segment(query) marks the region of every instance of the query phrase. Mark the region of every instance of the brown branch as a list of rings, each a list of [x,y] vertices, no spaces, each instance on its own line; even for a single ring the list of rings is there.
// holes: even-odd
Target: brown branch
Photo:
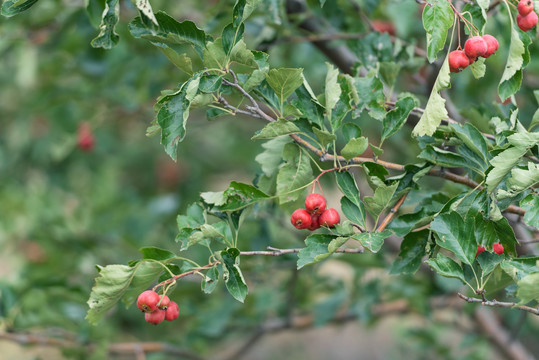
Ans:
[[[479,303],[484,306],[514,308],[524,311],[529,312],[535,315],[539,316],[539,308],[534,308],[527,306],[523,306],[513,302],[500,302],[496,300],[490,300],[484,301],[486,300],[476,298],[468,297],[458,292],[458,297],[470,303]]]
[[[382,232],[389,224],[392,220],[397,212],[404,202],[406,198],[408,195],[408,193],[405,193],[398,201],[390,211],[388,215],[385,218],[376,231],[378,232]]]
[[[240,252],[240,255],[247,256],[257,255],[270,256],[281,256],[287,254],[295,253],[299,253],[303,248],[280,249],[271,247],[268,247],[269,251],[244,251]],[[359,247],[357,248],[351,249],[339,248],[335,250],[335,253],[339,253],[356,254],[365,252],[363,247]]]

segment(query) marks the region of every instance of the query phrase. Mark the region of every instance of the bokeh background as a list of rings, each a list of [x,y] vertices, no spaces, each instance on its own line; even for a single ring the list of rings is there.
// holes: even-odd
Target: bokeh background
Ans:
[[[96,327],[84,320],[87,300],[97,272],[94,265],[123,264],[140,257],[139,247],[154,246],[177,251],[175,218],[204,191],[221,191],[233,180],[251,182],[260,168],[254,159],[263,147],[249,138],[264,125],[256,119],[226,116],[208,122],[204,110],[194,110],[189,120],[186,138],[179,147],[177,164],[167,157],[157,137],[147,138],[144,133],[154,116],[153,105],[161,90],[172,89],[187,78],[153,46],[128,34],[127,23],[138,14],[131,1],[121,1],[121,19],[116,29],[122,39],[113,50],[93,49],[89,43],[96,36],[100,13],[86,9],[87,1],[40,1],[28,11],[11,18],[0,18],[0,344],[0,359],[330,359],[503,359],[508,357],[496,347],[496,339],[484,326],[490,321],[528,348],[528,354],[539,353],[539,321],[516,311],[476,309],[450,297],[460,288],[460,283],[422,271],[411,277],[387,274],[398,251],[397,239],[378,254],[333,256],[332,260],[296,271],[295,256],[245,258],[241,260],[250,293],[244,305],[236,302],[221,285],[211,296],[202,294],[198,278],[185,278],[171,296],[180,306],[180,320],[155,327],[145,323],[138,309],[118,306]],[[354,39],[336,39],[331,46],[347,46],[353,54],[362,55],[361,41],[370,31],[368,19],[376,26],[389,26],[389,31],[407,43],[424,49],[424,31],[421,24],[421,6],[415,1],[329,0],[321,9],[319,1],[307,1],[305,13],[288,15],[285,1],[264,0],[247,23],[246,40],[250,47],[265,50],[273,67],[301,67],[316,93],[322,92],[327,58],[311,43],[297,22],[310,15],[319,21],[321,34],[363,34]],[[487,30],[501,41],[499,53],[488,60],[487,76],[477,81],[468,70],[453,77],[449,95],[457,112],[487,132],[490,116],[507,113],[508,108],[497,101],[497,85],[507,58],[510,34],[507,13],[501,8],[493,12]],[[270,245],[285,248],[302,246],[302,235],[292,231],[287,218],[297,203],[282,209],[268,208],[246,224],[240,237],[241,250],[260,250]],[[154,10],[164,10],[177,19],[189,19],[216,37],[230,18],[233,1],[151,0]],[[429,64],[418,53],[403,60],[394,92],[411,91],[424,103],[439,64]],[[532,93],[539,86],[539,49],[531,45],[532,60],[525,72],[523,87],[516,97],[522,123],[528,124],[538,105]],[[411,128],[387,142],[385,156],[399,163],[413,162],[418,149],[409,135]],[[77,129],[83,121],[89,123],[97,141],[92,151],[86,152],[77,147]],[[363,135],[380,133],[380,124],[366,117],[362,123]],[[203,262],[207,255],[195,247],[186,255]],[[426,181],[432,192],[439,191],[440,183]],[[152,345],[155,352],[142,353],[139,348]],[[338,196],[328,196],[330,204],[338,205]],[[330,195],[332,183],[323,183]],[[361,184],[365,194],[370,192],[366,183]],[[368,59],[363,58],[361,64],[368,68]]]

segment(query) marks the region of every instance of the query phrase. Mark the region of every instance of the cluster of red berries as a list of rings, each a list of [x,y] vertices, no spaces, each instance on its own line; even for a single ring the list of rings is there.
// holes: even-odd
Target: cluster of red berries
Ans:
[[[520,0],[517,7],[518,12],[517,17],[517,24],[519,28],[523,31],[528,31],[537,25],[538,21],[538,16],[534,10],[534,4],[532,0]]]
[[[164,320],[171,321],[175,320],[179,315],[179,308],[177,304],[169,299],[167,295],[158,295],[154,290],[146,290],[139,295],[137,299],[137,306],[141,311],[145,313],[145,321],[152,324],[156,325],[164,321]]]
[[[498,243],[493,244],[493,252],[499,255],[502,255],[504,251],[504,248],[502,244],[498,242]],[[486,248],[482,245],[478,245],[476,254],[476,258],[480,254],[486,250]]]
[[[450,70],[452,72],[459,72],[477,60],[478,57],[482,57],[487,58],[494,54],[499,49],[499,44],[496,38],[488,34],[481,36],[474,36],[469,38],[465,43],[464,50],[457,49],[451,52],[448,59]]]
[[[323,195],[312,193],[305,198],[305,209],[300,208],[294,211],[291,217],[291,224],[298,229],[306,229],[313,231],[323,226],[329,227],[333,227],[340,222],[340,218],[338,212],[333,208],[326,209],[326,201]]]

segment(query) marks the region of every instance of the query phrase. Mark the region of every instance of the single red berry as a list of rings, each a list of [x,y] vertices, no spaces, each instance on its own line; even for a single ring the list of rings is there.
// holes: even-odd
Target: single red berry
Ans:
[[[306,197],[305,202],[305,209],[310,213],[314,215],[319,215],[325,210],[326,206],[326,201],[323,195],[315,193],[311,193]]]
[[[480,36],[475,36],[470,38],[465,42],[464,51],[467,57],[475,60],[476,58],[484,56],[487,51],[488,46],[485,40]]]
[[[151,324],[157,325],[158,324],[164,321],[166,314],[167,313],[163,310],[158,309],[155,311],[150,313],[150,312],[145,313],[145,321]]]
[[[162,310],[166,310],[171,302],[168,296],[164,295],[160,296],[160,303],[158,304],[158,308]]]
[[[523,16],[519,14],[517,16],[517,24],[519,28],[523,31],[528,31],[532,29],[533,27],[537,25],[539,18],[538,20],[538,15],[533,11],[528,14],[529,15]]]
[[[91,151],[93,148],[95,143],[95,139],[91,130],[90,124],[87,122],[82,122],[79,126],[78,130],[77,141],[77,145],[81,150],[86,151]]]
[[[486,250],[484,246],[482,245],[478,245],[476,255],[475,257],[477,258],[477,256]]]
[[[293,212],[293,213],[291,217],[291,223],[298,229],[307,229],[311,224],[312,220],[311,216],[307,210],[303,209],[298,209]]]
[[[534,9],[534,4],[532,0],[520,0],[517,7],[519,15],[524,16],[525,16],[531,13]]]
[[[320,226],[334,227],[334,226],[340,222],[340,217],[338,213],[335,209],[331,208],[326,210],[320,215]]]
[[[165,320],[170,321],[172,321],[179,317],[179,307],[176,302],[172,301],[171,301],[168,307],[165,312]]]
[[[460,72],[470,64],[470,60],[469,59],[466,55],[464,51],[460,50],[455,50],[451,52],[450,52],[448,60],[451,73],[452,72]]]
[[[311,224],[308,228],[308,230],[313,231],[318,229],[321,227],[320,224],[320,216],[318,215],[313,215],[311,218]]]
[[[493,243],[493,250],[496,254],[500,255],[503,254],[504,250],[504,249],[503,245],[499,243],[495,243],[494,245]]]
[[[154,312],[157,309],[157,305],[160,299],[160,297],[155,291],[151,290],[146,290],[139,295],[137,299],[137,307],[142,311],[148,313]]]
[[[482,38],[484,39],[487,44],[487,52],[483,55],[485,56],[482,57],[487,58],[494,54],[498,49],[499,48],[499,44],[497,40],[494,36],[488,34],[484,34]]]

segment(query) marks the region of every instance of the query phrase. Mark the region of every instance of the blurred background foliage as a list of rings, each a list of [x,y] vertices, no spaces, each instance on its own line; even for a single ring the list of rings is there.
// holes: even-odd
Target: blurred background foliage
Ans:
[[[194,111],[188,123],[188,137],[180,144],[177,164],[166,156],[157,138],[145,138],[145,130],[154,116],[153,104],[161,90],[173,88],[187,78],[155,48],[129,35],[127,23],[138,14],[131,1],[121,1],[121,19],[116,29],[121,41],[113,50],[94,49],[89,44],[97,33],[100,11],[86,10],[85,1],[39,1],[31,10],[11,18],[0,18],[0,252],[0,325],[2,332],[29,332],[73,339],[79,344],[95,344],[90,353],[84,345],[64,350],[64,357],[106,359],[107,346],[116,342],[164,341],[203,357],[231,353],[271,319],[290,320],[292,315],[312,314],[317,328],[344,314],[353,319],[351,333],[388,331],[364,346],[383,346],[378,355],[366,350],[364,358],[396,358],[484,359],[499,356],[484,336],[478,334],[469,308],[458,310],[458,320],[437,317],[428,303],[459,288],[460,283],[422,272],[412,277],[387,275],[396,254],[390,247],[378,254],[342,255],[322,264],[295,271],[295,256],[244,258],[241,265],[251,292],[243,306],[230,297],[222,285],[211,295],[202,294],[198,279],[183,280],[171,296],[180,306],[180,320],[155,327],[147,324],[137,309],[117,306],[97,328],[84,321],[89,293],[97,273],[94,264],[123,264],[140,257],[137,249],[148,245],[177,251],[175,216],[197,199],[200,191],[221,191],[233,180],[250,182],[260,170],[254,158],[261,150],[261,143],[248,140],[263,124],[247,118],[225,116],[208,122],[203,111]],[[347,45],[367,68],[380,61],[394,62],[393,44],[388,36],[370,32],[365,18],[393,24],[395,36],[422,49],[425,35],[420,20],[421,8],[415,1],[327,0],[321,9],[319,1],[310,0],[308,13],[318,18],[327,32],[365,34],[363,40],[338,40],[334,43]],[[303,15],[287,16],[283,1],[265,0],[246,25],[246,41],[250,47],[267,51],[273,67],[301,67],[317,94],[322,90],[327,59],[307,40],[295,24]],[[509,48],[508,14],[502,9],[493,16],[486,30],[500,40],[500,52],[488,60],[486,77],[476,81],[469,71],[452,77],[453,85],[449,95],[458,110],[478,127],[488,131],[488,119],[495,114],[507,115],[509,107],[497,103],[496,89]],[[296,204],[282,210],[270,205],[261,208],[257,218],[246,223],[241,233],[241,250],[259,250],[268,247],[301,247],[301,237],[291,232],[287,217]],[[216,37],[229,20],[234,1],[151,0],[154,11],[163,10],[179,20],[188,19]],[[397,65],[400,70],[393,92],[411,91],[424,103],[436,67],[417,55],[404,57]],[[326,353],[341,359],[358,358],[361,341],[352,339],[348,350],[339,357],[330,349],[344,334],[332,334],[325,350],[312,354],[305,347],[290,351],[290,342],[302,344],[294,335],[281,341],[289,345],[282,353],[270,346],[268,358],[323,358]],[[537,107],[532,92],[539,84],[539,50],[532,44],[532,60],[525,73],[523,88],[517,95],[521,121],[527,125]],[[386,143],[385,156],[401,163],[414,161],[416,146],[409,137],[410,127]],[[537,321],[524,321],[512,310],[498,311],[507,325],[519,327],[521,340],[539,352],[533,336],[539,329]],[[388,324],[376,304],[405,300],[410,314]],[[76,147],[77,128],[81,122],[89,122],[97,140],[92,152],[83,152]],[[381,125],[364,116],[362,130],[365,136],[379,136]],[[203,262],[208,254],[194,247],[188,255]],[[252,349],[240,354],[248,358],[265,358],[263,353]],[[158,352],[147,359],[179,358]],[[434,192],[440,190],[441,182],[426,180]],[[387,48],[373,49],[368,41],[386,44]],[[319,339],[331,336],[320,332]]]

